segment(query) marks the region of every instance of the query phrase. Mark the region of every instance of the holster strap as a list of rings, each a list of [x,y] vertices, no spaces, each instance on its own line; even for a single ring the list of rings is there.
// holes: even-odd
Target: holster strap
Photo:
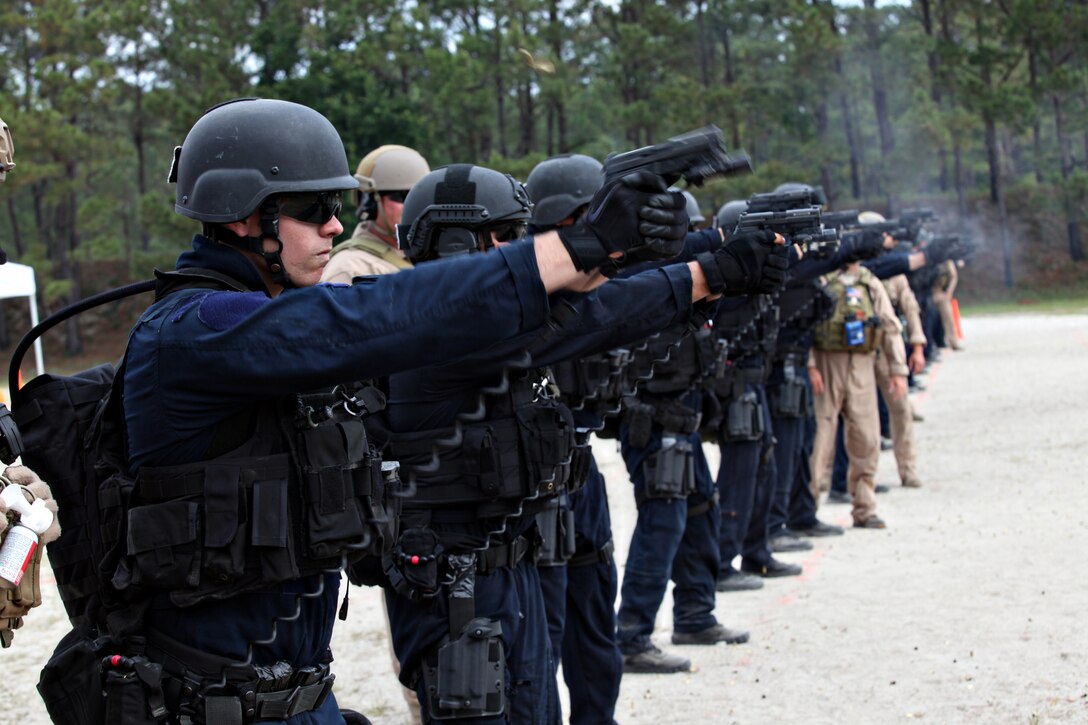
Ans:
[[[530,542],[525,536],[519,536],[508,544],[496,546],[490,546],[483,552],[477,554],[477,573],[484,574],[505,567],[514,568],[530,550]]]
[[[567,563],[567,567],[580,567],[598,564],[599,563],[611,563],[613,560],[614,544],[611,539],[600,548],[583,554],[573,556]]]
[[[719,492],[715,491],[710,499],[698,504],[689,507],[687,513],[687,518],[694,518],[704,514],[711,510],[711,508],[719,502],[720,498]]]

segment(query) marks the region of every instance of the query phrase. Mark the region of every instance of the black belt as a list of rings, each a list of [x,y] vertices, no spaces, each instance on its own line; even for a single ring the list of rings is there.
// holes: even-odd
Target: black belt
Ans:
[[[504,567],[513,568],[524,558],[531,548],[529,540],[523,536],[519,536],[508,544],[496,546],[490,546],[485,550],[477,555],[476,571],[482,575]]]
[[[147,650],[149,659],[163,664],[162,688],[170,711],[174,713],[202,713],[204,722],[216,725],[244,725],[265,721],[283,720],[305,712],[319,709],[331,691],[335,677],[326,663],[298,669],[283,662],[268,666],[237,667],[237,662],[194,649],[156,632],[148,635]],[[209,681],[214,681],[216,694],[202,694],[202,690]]]
[[[567,567],[580,567],[598,564],[599,563],[611,563],[613,559],[614,545],[611,539],[600,548],[580,555],[576,555],[570,558],[567,563]]]

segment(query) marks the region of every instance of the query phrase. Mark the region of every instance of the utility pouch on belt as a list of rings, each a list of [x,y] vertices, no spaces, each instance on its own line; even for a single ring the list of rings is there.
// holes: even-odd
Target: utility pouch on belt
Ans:
[[[459,637],[441,646],[424,661],[422,675],[428,701],[428,710],[432,720],[443,720],[499,716],[505,710],[505,655],[501,638],[502,630],[499,622],[483,618],[476,618],[469,621],[462,629]]]
[[[624,418],[628,428],[628,442],[632,447],[643,448],[647,446],[651,439],[655,407],[642,403],[630,396],[624,403],[625,410]]]
[[[107,656],[103,661],[105,693],[105,722],[138,725],[152,725],[159,722],[169,714],[165,704],[162,686],[162,665],[149,662],[146,657],[140,656],[122,658]],[[124,661],[114,665],[110,663],[118,660]]]
[[[62,638],[42,670],[37,688],[52,722],[70,725],[99,725],[105,722],[120,722],[105,720],[105,701],[103,697],[103,685],[99,664],[105,654],[115,650],[115,643],[108,637],[96,638],[94,633],[88,626],[80,626],[72,630]]]
[[[693,450],[691,443],[684,437],[666,432],[661,438],[661,447],[653,456],[646,459],[645,466],[646,494],[647,498],[661,498],[670,499],[685,498],[695,491]]]
[[[809,408],[808,389],[801,380],[794,378],[786,380],[778,385],[768,387],[772,416],[779,418],[805,418]]]
[[[390,555],[386,557],[386,574],[396,592],[417,602],[434,596],[439,592],[438,569],[438,560],[443,551],[438,535],[429,528],[412,527],[407,529],[402,533]]]
[[[763,410],[755,393],[751,391],[747,391],[741,395],[734,398],[729,402],[725,418],[725,425],[723,429],[723,439],[731,442],[760,440],[763,436],[764,430]]]
[[[563,566],[573,556],[575,548],[574,515],[573,510],[561,506],[558,498],[548,502],[545,509],[535,515],[537,529],[540,535],[540,542],[536,549],[535,564],[540,567]]]

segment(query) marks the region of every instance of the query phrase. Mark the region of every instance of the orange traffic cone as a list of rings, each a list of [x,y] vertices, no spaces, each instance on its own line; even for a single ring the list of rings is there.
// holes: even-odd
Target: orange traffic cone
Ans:
[[[960,341],[965,339],[962,329],[958,300],[952,297],[951,304],[952,314],[954,322],[956,336]]]

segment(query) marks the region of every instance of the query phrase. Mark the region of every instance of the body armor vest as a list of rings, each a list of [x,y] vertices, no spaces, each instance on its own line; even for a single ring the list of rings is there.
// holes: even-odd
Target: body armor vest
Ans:
[[[633,356],[627,349],[618,349],[606,353],[578,359],[566,360],[550,366],[563,401],[571,410],[580,410],[599,415],[606,415],[616,412],[619,402],[628,391],[627,368]]]
[[[405,510],[440,512],[441,521],[449,523],[469,523],[484,518],[509,515],[518,512],[525,500],[558,495],[572,478],[571,470],[581,466],[579,453],[588,456],[588,443],[578,444],[571,410],[546,392],[547,378],[538,370],[511,379],[506,393],[488,399],[484,420],[436,429],[399,434],[384,429],[378,434],[387,440],[386,454],[410,469],[417,490],[404,503]]]
[[[713,343],[708,330],[700,330],[683,336],[678,341],[675,335],[666,333],[649,339],[644,347],[635,352],[631,368],[634,379],[642,381],[638,383],[639,391],[654,394],[684,393],[694,389],[711,367],[712,347]]]
[[[179,607],[209,599],[226,597],[341,567],[368,555],[381,556],[397,538],[397,481],[395,465],[384,468],[368,441],[362,418],[385,407],[384,394],[364,384],[339,386],[329,393],[293,396],[271,403],[256,411],[254,433],[230,453],[195,463],[160,467],[143,466],[135,476],[115,530],[124,531],[123,554],[111,580],[119,591],[165,590]],[[123,500],[126,492],[118,488],[114,496],[100,496],[100,501]],[[114,518],[103,511],[102,521],[108,523]]]
[[[785,288],[779,298],[779,310],[781,329],[776,341],[775,364],[781,363],[788,355],[806,357],[811,347],[811,337],[809,333],[815,329],[817,325],[830,317],[835,308],[835,301],[824,287],[815,281],[809,281],[802,284]]]
[[[871,353],[878,348],[880,341],[880,321],[875,312],[875,305],[868,285],[873,279],[872,273],[864,267],[860,267],[857,282],[848,285],[842,279],[842,273],[833,275],[827,285],[828,292],[836,299],[835,309],[829,318],[818,326],[816,332],[816,347],[823,351]]]

